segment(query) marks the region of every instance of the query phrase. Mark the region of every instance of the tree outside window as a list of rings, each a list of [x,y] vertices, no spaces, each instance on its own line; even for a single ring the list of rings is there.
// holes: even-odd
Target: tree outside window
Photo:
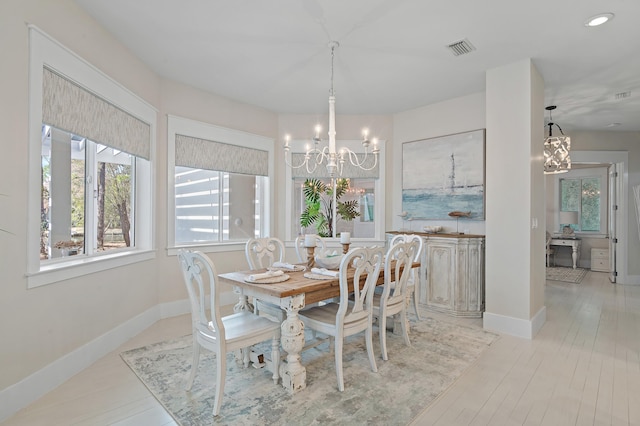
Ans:
[[[90,255],[100,252],[127,247],[132,247],[136,244],[132,239],[132,210],[134,191],[133,181],[135,157],[129,154],[49,126],[43,126],[43,134],[41,158],[41,190],[40,261],[72,255]]]

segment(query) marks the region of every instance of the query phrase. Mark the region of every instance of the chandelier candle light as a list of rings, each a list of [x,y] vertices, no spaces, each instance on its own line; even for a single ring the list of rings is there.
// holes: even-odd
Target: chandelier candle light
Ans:
[[[308,146],[303,161],[296,165],[292,164],[290,147],[291,135],[285,135],[284,149],[285,163],[290,167],[296,169],[304,166],[309,174],[314,172],[317,166],[326,162],[326,168],[331,178],[335,178],[336,174],[342,175],[343,167],[347,157],[353,166],[366,170],[371,170],[377,166],[379,150],[375,137],[371,142],[368,138],[368,129],[364,129],[362,133],[363,135],[362,145],[364,149],[364,157],[360,160],[357,153],[345,147],[340,148],[339,153],[336,149],[335,112],[335,94],[333,86],[334,74],[334,51],[340,44],[336,41],[331,41],[328,46],[331,50],[331,83],[329,95],[329,129],[328,133],[329,141],[329,145],[319,149],[319,143],[323,140],[319,137],[322,130],[320,125],[316,126],[313,140],[314,144],[312,148]],[[370,144],[374,144],[371,152],[374,158],[372,165],[366,166],[369,154]]]

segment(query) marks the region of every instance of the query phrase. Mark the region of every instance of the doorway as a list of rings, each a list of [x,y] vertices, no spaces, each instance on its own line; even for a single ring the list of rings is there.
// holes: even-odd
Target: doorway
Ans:
[[[602,230],[598,236],[600,246],[608,248],[609,256],[609,278],[611,282],[623,284],[627,282],[628,271],[627,266],[627,223],[628,199],[627,192],[628,184],[627,179],[628,155],[627,151],[572,151],[571,156],[573,169],[603,167],[607,177],[605,185],[608,195],[605,201],[607,219]],[[547,206],[547,230],[554,231],[557,224],[556,213],[559,209],[558,205],[559,195],[548,179],[546,200]],[[590,267],[590,253],[583,251],[581,257],[583,267]]]

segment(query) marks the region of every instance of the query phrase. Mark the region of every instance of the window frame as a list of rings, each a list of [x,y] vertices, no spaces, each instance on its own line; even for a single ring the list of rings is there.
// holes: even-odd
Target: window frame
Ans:
[[[357,244],[360,242],[367,244],[385,244],[385,223],[386,219],[385,214],[385,172],[386,174],[385,160],[386,140],[378,140],[379,153],[378,158],[379,175],[377,179],[374,179],[374,194],[375,198],[374,213],[375,222],[374,229],[374,237],[370,238],[364,238],[350,239]],[[293,199],[293,177],[292,169],[283,162],[285,169],[285,204],[287,212],[285,218],[285,238],[287,242],[293,242],[298,235],[293,235],[293,222],[294,218]],[[361,140],[336,140],[336,147],[345,147],[355,152],[364,154]],[[289,145],[292,153],[305,153],[308,140],[292,140]],[[334,243],[339,243],[339,237],[335,238],[328,238],[328,240]],[[348,178],[350,176],[336,176]],[[317,167],[323,167],[322,164]]]
[[[27,231],[27,287],[32,288],[116,267],[151,259],[155,257],[153,233],[155,218],[153,206],[153,179],[155,172],[155,140],[157,120],[157,110],[139,97],[33,25],[29,25],[30,46],[29,53],[29,160]],[[148,161],[137,161],[136,168],[135,197],[136,203],[133,207],[137,213],[134,226],[135,234],[134,238],[135,246],[115,253],[102,253],[98,255],[77,257],[72,256],[67,260],[42,264],[39,257],[40,225],[40,178],[42,139],[43,70],[45,66],[59,73],[85,89],[149,125],[150,129],[150,157]]]
[[[261,231],[263,235],[270,235],[274,227],[275,216],[271,210],[274,205],[274,190],[275,186],[274,165],[274,139],[246,132],[219,126],[169,114],[167,126],[168,131],[167,176],[167,254],[177,256],[178,250],[186,248],[199,250],[205,252],[242,251],[245,247],[245,242],[236,240],[215,242],[181,244],[177,245],[175,239],[175,147],[176,134],[233,145],[265,151],[268,153],[268,185],[265,184],[264,205],[261,205],[260,216],[264,218],[261,222]]]

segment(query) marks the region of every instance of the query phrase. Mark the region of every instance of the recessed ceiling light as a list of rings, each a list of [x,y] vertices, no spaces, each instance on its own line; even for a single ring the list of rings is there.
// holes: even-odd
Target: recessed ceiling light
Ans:
[[[591,17],[586,20],[584,25],[588,27],[593,27],[601,25],[607,22],[612,19],[613,19],[614,15],[613,13],[602,13]]]
[[[613,123],[611,123],[606,126],[606,127],[610,128],[612,127],[616,127],[621,125],[621,123],[615,122]]]

